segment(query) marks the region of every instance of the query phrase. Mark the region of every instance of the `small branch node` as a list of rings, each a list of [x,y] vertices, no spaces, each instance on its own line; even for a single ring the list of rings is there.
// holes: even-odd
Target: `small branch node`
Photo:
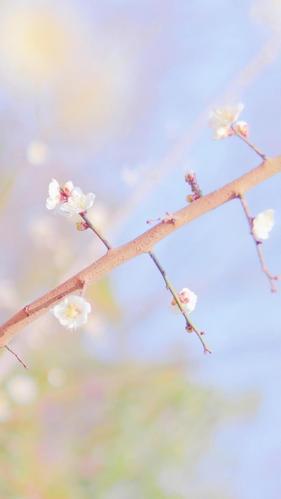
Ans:
[[[160,223],[171,224],[175,224],[177,219],[176,218],[173,214],[171,214],[168,212],[166,212],[165,216],[161,218],[162,217],[159,217],[155,219],[148,220],[147,219],[146,224]]]
[[[29,317],[31,314],[30,308],[28,305],[24,307],[23,310],[27,317]]]

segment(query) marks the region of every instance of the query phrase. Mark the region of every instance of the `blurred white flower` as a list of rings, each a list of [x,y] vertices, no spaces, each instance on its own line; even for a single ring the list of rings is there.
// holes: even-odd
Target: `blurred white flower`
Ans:
[[[24,405],[32,403],[35,399],[38,392],[38,388],[36,383],[30,376],[24,375],[18,375],[10,379],[7,384],[7,391],[11,399],[15,402],[19,404]]]
[[[230,105],[215,109],[211,111],[209,118],[209,123],[210,127],[214,130],[214,139],[222,139],[230,136],[234,134],[234,131],[232,130],[232,126],[237,120],[244,107],[243,103],[239,103],[235,105]]]
[[[50,210],[54,209],[62,203],[66,202],[68,199],[74,187],[72,182],[70,181],[66,182],[62,188],[56,179],[52,179],[49,185],[48,190],[48,197],[46,201],[46,208]]]
[[[48,373],[48,380],[49,384],[55,387],[55,388],[59,388],[63,386],[65,383],[66,379],[66,375],[64,370],[60,368],[52,368]]]
[[[253,221],[252,231],[254,236],[257,241],[260,241],[265,240],[269,238],[269,234],[271,231],[274,225],[274,211],[273,209],[269,209],[262,212],[255,217]]]
[[[86,323],[88,319],[88,315],[91,311],[91,305],[83,297],[76,295],[71,295],[66,297],[52,309],[52,312],[56,318],[57,318],[61,325],[69,329],[74,329],[79,327]]]
[[[35,165],[40,165],[44,163],[46,161],[48,153],[48,148],[46,144],[44,142],[37,140],[38,141],[33,141],[28,145],[26,153],[27,160],[28,160],[30,164]]]
[[[186,313],[189,314],[194,311],[197,301],[197,295],[189,289],[187,288],[183,288],[178,294],[178,296],[179,300],[183,307]],[[178,307],[174,298],[172,301],[172,305],[178,308]]]
[[[124,166],[121,170],[121,178],[122,180],[127,186],[132,187],[133,187],[138,183],[140,175],[138,170],[136,169],[131,168]]]
[[[91,193],[85,195],[79,187],[75,187],[71,192],[66,201],[60,206],[60,210],[65,213],[71,216],[77,214],[84,213],[93,206],[95,199],[95,194]]]
[[[36,218],[31,221],[29,228],[30,234],[34,243],[40,246],[43,246],[52,249],[56,247],[58,242],[59,236],[58,232],[54,224],[54,220],[48,216],[42,216]]]

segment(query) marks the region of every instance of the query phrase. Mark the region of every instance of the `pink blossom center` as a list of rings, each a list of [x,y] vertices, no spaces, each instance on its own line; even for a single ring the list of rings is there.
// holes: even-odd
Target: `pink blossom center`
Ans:
[[[61,203],[63,203],[67,202],[70,196],[71,192],[66,188],[62,188],[61,186],[60,191],[60,199]]]
[[[189,303],[190,300],[189,300],[188,296],[184,293],[179,293],[179,299],[182,304],[186,304]]]

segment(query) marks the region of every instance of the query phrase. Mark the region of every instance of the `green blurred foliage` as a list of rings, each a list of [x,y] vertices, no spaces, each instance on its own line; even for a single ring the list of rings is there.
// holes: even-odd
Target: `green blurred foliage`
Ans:
[[[196,478],[199,464],[211,451],[219,424],[255,413],[257,402],[255,397],[236,400],[227,400],[224,395],[189,381],[183,368],[175,365],[154,366],[121,364],[93,366],[89,359],[85,359],[84,368],[77,371],[76,361],[72,361],[65,372],[66,382],[62,387],[50,387],[43,370],[37,375],[37,365],[32,370],[39,387],[38,399],[26,407],[14,404],[12,415],[2,426],[0,437],[0,497],[14,499],[81,499],[85,498],[106,499],[180,499],[190,497],[194,499],[231,498],[230,491],[224,490],[224,486],[214,488]]]
[[[122,313],[113,291],[110,277],[106,277],[98,281],[90,284],[87,289],[87,296],[94,302],[97,309],[102,315],[106,316],[108,320],[115,324],[121,320]]]
[[[16,173],[10,174],[7,173],[2,175],[0,178],[0,215],[5,209],[9,200],[12,190],[16,181],[17,175]]]

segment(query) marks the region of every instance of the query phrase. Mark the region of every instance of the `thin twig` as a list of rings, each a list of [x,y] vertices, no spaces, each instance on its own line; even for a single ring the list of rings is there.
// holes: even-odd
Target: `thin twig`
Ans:
[[[92,230],[105,246],[106,246],[107,250],[109,250],[111,249],[111,245],[109,243],[101,233],[90,221],[86,214],[87,213],[80,213],[80,215],[83,220],[86,224],[88,228]]]
[[[267,157],[264,153],[263,153],[253,144],[245,137],[236,130],[235,126],[232,125],[231,128],[235,135],[239,138],[245,143],[260,157],[261,157],[263,161],[266,161]]]
[[[154,263],[158,269],[162,276],[166,285],[166,287],[172,295],[176,303],[186,322],[186,330],[191,333],[193,330],[198,337],[203,347],[204,353],[212,353],[210,349],[207,346],[202,337],[202,333],[198,331],[198,330],[191,321],[189,317],[183,307],[178,297],[177,292],[169,280],[165,271],[158,260],[153,252],[149,251],[148,253]]]
[[[19,357],[17,353],[12,350],[9,346],[5,345],[4,344],[4,348],[10,352],[19,362],[25,369],[28,369],[27,365],[23,362],[23,360]]]
[[[274,281],[280,280],[281,276],[276,275],[272,274],[266,265],[262,248],[262,243],[255,238],[253,231],[253,222],[254,218],[251,216],[247,201],[242,195],[238,196],[240,201],[245,215],[249,225],[251,235],[255,244],[258,257],[262,271],[266,276],[270,284],[270,288],[271,292],[277,292],[277,288]]]

